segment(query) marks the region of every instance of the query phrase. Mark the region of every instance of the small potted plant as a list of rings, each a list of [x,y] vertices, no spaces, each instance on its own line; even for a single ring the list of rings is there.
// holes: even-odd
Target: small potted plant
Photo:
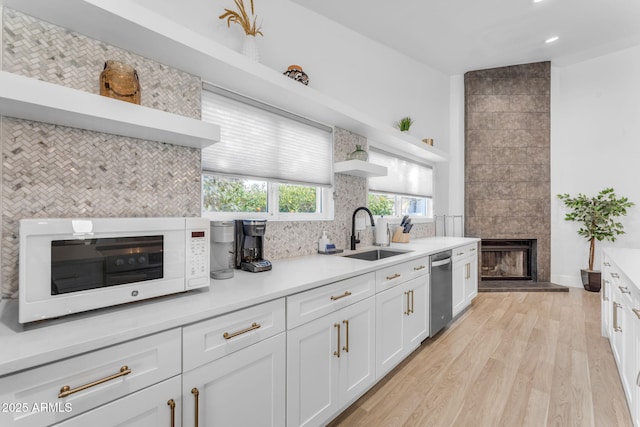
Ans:
[[[408,116],[401,119],[397,122],[396,121],[396,126],[400,131],[404,132],[408,132],[411,126],[414,122],[414,120],[410,117]]]
[[[601,286],[600,279],[600,271],[594,270],[595,244],[596,240],[600,241],[607,240],[612,242],[616,240],[616,236],[624,234],[623,224],[615,220],[616,218],[627,214],[627,209],[635,205],[625,197],[617,197],[613,188],[606,188],[593,198],[580,193],[576,197],[572,197],[568,194],[558,194],[557,197],[564,202],[565,206],[571,210],[566,215],[564,220],[580,222],[581,226],[578,231],[579,235],[583,236],[588,240],[590,245],[589,249],[588,270],[581,270],[581,275],[584,288],[589,291],[599,292]]]

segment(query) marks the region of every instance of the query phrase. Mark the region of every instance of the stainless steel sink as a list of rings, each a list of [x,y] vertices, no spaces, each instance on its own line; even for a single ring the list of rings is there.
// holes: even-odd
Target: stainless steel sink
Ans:
[[[406,253],[411,252],[410,250],[401,250],[379,249],[376,249],[367,251],[360,252],[348,255],[344,255],[344,257],[364,260],[371,261],[375,261],[399,255]]]

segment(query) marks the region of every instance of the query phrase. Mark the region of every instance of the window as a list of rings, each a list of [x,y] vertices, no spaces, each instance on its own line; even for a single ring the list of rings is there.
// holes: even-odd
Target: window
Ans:
[[[387,167],[388,174],[384,177],[369,178],[369,192],[368,199],[369,209],[376,215],[394,216],[399,217],[405,215],[427,218],[433,218],[433,206],[432,197],[433,175],[432,168],[426,165],[371,148],[368,159],[373,163]]]
[[[333,176],[333,129],[213,86],[205,85],[202,95],[202,119],[221,125],[221,141],[202,150],[202,215],[223,219],[234,219],[255,217],[292,220],[333,219],[333,196],[332,192]]]

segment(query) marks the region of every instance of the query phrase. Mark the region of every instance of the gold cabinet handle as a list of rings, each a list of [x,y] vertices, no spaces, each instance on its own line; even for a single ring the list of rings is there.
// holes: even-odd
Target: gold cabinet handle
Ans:
[[[639,370],[638,375],[636,381],[636,383],[639,387],[640,385],[640,372]]]
[[[333,301],[335,301],[348,296],[352,295],[352,293],[348,291],[345,291],[344,294],[337,296],[332,296],[329,298]]]
[[[608,280],[604,279],[602,281],[602,290],[601,288],[602,300],[604,301],[608,301],[610,300],[606,297],[605,288],[606,290],[605,285],[608,285]]]
[[[612,265],[611,264],[607,262],[603,262],[603,265],[608,267]]]
[[[410,305],[410,293],[411,292],[407,291],[403,294],[406,295],[407,299],[406,304],[407,302],[407,311],[404,312],[405,315],[409,315],[411,314]]]
[[[474,248],[471,248],[470,251],[476,251],[476,250],[475,246]]]
[[[619,286],[619,288],[621,292],[621,293],[625,293],[629,294],[632,292],[630,291],[629,291],[628,287]]]
[[[176,405],[174,399],[169,399],[167,403],[169,405],[170,409],[170,427],[175,427],[175,407]]]
[[[419,271],[426,268],[426,266],[425,265],[421,265],[417,267],[414,267],[414,271]]]
[[[195,414],[194,421],[194,427],[198,427],[199,421],[199,391],[196,387],[192,388],[191,392],[194,396],[195,400],[194,411],[195,411],[194,416]]]
[[[397,273],[394,274],[390,276],[386,276],[386,280],[391,280],[401,277],[401,274]]]
[[[619,275],[616,273],[610,273],[611,277],[614,278],[619,278]]]
[[[348,353],[349,351],[349,321],[347,320],[343,320],[343,322],[345,325],[345,336],[346,334],[345,341],[345,345],[343,348],[344,351]]]
[[[337,349],[333,354],[339,358],[340,356],[340,340],[341,342],[340,335],[340,325],[341,324],[337,323],[333,326],[337,328]]]
[[[121,367],[119,372],[115,374],[109,376],[72,389],[69,385],[62,386],[58,395],[58,398],[63,398],[75,393],[115,379],[129,374],[133,371],[125,365]]]
[[[640,310],[635,308],[632,308],[632,310],[640,320]]]
[[[414,290],[410,290],[411,300],[411,313],[414,313]]]
[[[614,331],[618,332],[622,332],[622,328],[618,325],[618,318],[617,309],[622,307],[623,306],[619,304],[614,301],[613,304],[613,327]]]
[[[246,333],[259,328],[262,326],[254,321],[251,326],[242,330],[230,333],[226,332],[223,334],[223,338],[227,340]]]

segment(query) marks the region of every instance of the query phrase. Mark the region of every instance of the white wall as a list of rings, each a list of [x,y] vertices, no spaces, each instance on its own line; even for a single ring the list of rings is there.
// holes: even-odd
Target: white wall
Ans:
[[[555,196],[560,193],[595,195],[605,187],[614,187],[618,196],[625,196],[637,204],[622,221],[626,231],[615,243],[605,242],[597,244],[596,263],[600,262],[600,249],[604,244],[622,247],[640,246],[640,46],[621,51],[569,66],[552,68],[551,111],[551,240],[551,281],[559,284],[581,287],[579,269],[587,267],[588,251],[588,242],[576,233],[578,228],[577,223],[564,221],[565,207]]]
[[[332,97],[358,108],[384,123],[391,125],[400,118],[408,115],[417,120],[410,133],[419,138],[434,138],[436,146],[448,151],[449,127],[449,79],[446,75],[323,17],[288,0],[255,1],[256,14],[263,23],[264,37],[258,37],[258,41],[262,63],[278,71],[285,71],[290,64],[300,64],[310,77],[310,86]],[[234,23],[227,29],[227,23],[217,18],[225,8],[232,8],[233,0],[133,0],[138,3],[170,18],[232,49],[239,51],[243,35],[241,28]]]

